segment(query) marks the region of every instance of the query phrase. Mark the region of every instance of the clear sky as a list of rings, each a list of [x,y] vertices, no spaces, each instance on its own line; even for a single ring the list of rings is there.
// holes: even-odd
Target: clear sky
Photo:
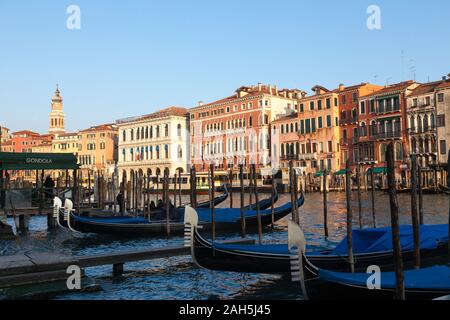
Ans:
[[[415,69],[417,81],[437,80],[450,72],[450,0],[407,1],[403,0],[287,1],[245,0],[122,1],[108,0],[42,0],[38,1],[0,0],[0,124],[15,130],[32,129],[43,133],[47,131],[51,97],[58,82],[63,96],[67,130],[72,131],[130,116],[146,114],[171,105],[194,107],[198,101],[207,102],[230,95],[240,86],[261,83],[308,90],[317,83],[334,89],[340,82],[350,85],[362,82],[393,83],[412,77],[411,69]],[[68,30],[66,8],[73,3],[81,8],[81,30]],[[369,30],[366,26],[368,5],[377,4],[381,10],[381,30]]]

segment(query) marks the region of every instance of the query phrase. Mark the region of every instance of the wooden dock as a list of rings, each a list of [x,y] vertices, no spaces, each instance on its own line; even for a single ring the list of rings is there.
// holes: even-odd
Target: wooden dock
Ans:
[[[178,246],[174,247],[154,248],[145,250],[117,252],[85,256],[71,256],[59,254],[47,253],[27,253],[11,256],[0,256],[0,288],[43,283],[65,280],[70,276],[65,272],[69,266],[77,265],[81,268],[92,267],[104,265],[113,265],[112,272],[113,276],[119,276],[123,274],[125,263],[178,256],[189,255],[191,251],[189,247]],[[226,243],[252,244],[255,240],[244,239],[226,241]]]

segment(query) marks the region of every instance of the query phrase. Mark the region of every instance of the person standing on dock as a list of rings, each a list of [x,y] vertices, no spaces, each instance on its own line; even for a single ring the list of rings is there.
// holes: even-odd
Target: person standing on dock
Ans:
[[[44,184],[45,192],[46,196],[45,196],[47,200],[55,198],[54,197],[54,193],[55,183],[51,177],[51,176],[48,175],[45,180]]]

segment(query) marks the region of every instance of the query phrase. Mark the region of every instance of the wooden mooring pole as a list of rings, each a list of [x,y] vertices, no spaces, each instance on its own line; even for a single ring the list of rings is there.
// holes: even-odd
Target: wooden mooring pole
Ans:
[[[275,180],[275,174],[273,171],[272,176],[272,184],[271,201],[271,227],[273,230],[275,223],[275,218],[274,201],[275,200],[274,197],[276,192],[277,192],[276,188],[277,188]]]
[[[417,172],[418,179],[417,180],[418,197],[419,201],[419,221],[420,225],[423,225],[424,223],[424,215],[423,200],[422,183],[423,185],[422,176],[422,170],[420,165],[418,165]]]
[[[229,186],[229,191],[230,203],[229,207],[232,208],[233,208],[233,168],[230,168],[229,175],[228,174]]]
[[[328,195],[327,190],[327,171],[325,168],[323,171],[323,207],[324,227],[324,234],[327,239],[329,235],[328,226],[328,217],[327,198]]]
[[[215,219],[215,215],[214,208],[215,210],[214,199],[214,164],[210,164],[209,173],[209,192],[210,208],[211,212],[212,230],[212,240],[215,241],[216,237]]]
[[[403,267],[401,245],[400,241],[399,214],[398,203],[396,189],[395,171],[394,148],[394,144],[391,142],[388,146],[386,154],[387,164],[388,185],[390,204],[391,218],[391,222],[393,245],[394,266],[396,277],[396,284],[395,299],[400,300],[405,300],[405,293],[404,282]]]
[[[295,213],[294,202],[295,195],[294,194],[294,183],[293,164],[293,160],[289,161],[289,189],[291,201],[291,212],[292,220],[298,224],[297,218]]]
[[[358,212],[359,228],[362,229],[363,227],[362,214],[362,210],[361,191],[361,176],[360,174],[361,170],[360,165],[359,163],[356,167],[356,171],[357,191],[358,208]]]
[[[415,269],[420,269],[420,239],[419,220],[417,206],[417,166],[418,168],[417,161],[417,157],[414,153],[411,156],[411,209],[412,221],[414,244],[414,265]]]
[[[450,188],[450,149],[448,153],[448,157],[447,162],[448,160],[447,169],[447,187]],[[449,218],[448,222],[449,226],[449,238],[448,243],[449,257],[450,255],[450,193],[449,196]]]
[[[169,238],[170,236],[171,231],[170,226],[170,209],[169,190],[168,192],[169,186],[169,172],[165,171],[164,174],[163,192],[165,201],[166,211],[166,233]]]
[[[373,224],[373,228],[376,228],[376,220],[375,201],[375,191],[374,172],[374,166],[372,165],[370,174],[371,176],[371,196],[372,214]]]
[[[353,254],[353,227],[352,229],[353,219],[351,201],[351,193],[352,191],[350,175],[351,175],[349,160],[347,160],[346,165],[346,192],[347,214],[347,237],[348,255],[348,259],[350,272],[354,273],[355,269],[355,264]]]
[[[239,167],[240,190],[240,205],[241,225],[241,234],[242,238],[245,238],[246,234],[246,221],[244,211],[245,202],[244,197],[244,181],[243,164],[240,164]]]
[[[258,234],[258,238],[259,242],[258,242],[261,246],[262,242],[262,223],[261,219],[260,208],[258,192],[257,179],[256,166],[257,165],[253,164],[251,166],[251,170],[253,175],[254,187],[255,198],[256,206],[257,218]]]

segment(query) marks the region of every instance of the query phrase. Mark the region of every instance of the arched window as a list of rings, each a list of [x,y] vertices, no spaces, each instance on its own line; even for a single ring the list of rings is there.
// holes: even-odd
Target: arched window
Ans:
[[[429,119],[428,115],[424,115],[423,120],[423,128],[425,132],[428,131],[429,125],[428,119]]]
[[[403,148],[401,143],[399,142],[398,141],[395,145],[395,159],[396,161],[400,161],[403,160]]]
[[[166,159],[170,158],[169,157],[169,146],[166,144],[164,147],[165,160]]]
[[[250,116],[249,119],[249,127],[252,127],[253,123],[252,116]]]
[[[430,117],[431,130],[432,128],[433,130],[436,126],[436,121],[434,113],[432,113]]]
[[[386,160],[386,144],[382,143],[380,146],[380,158],[381,162],[387,161]]]
[[[180,160],[183,156],[183,152],[182,147],[180,144],[178,147],[178,157]]]
[[[371,123],[370,128],[371,132],[370,135],[373,136],[377,135],[377,124],[375,120],[372,120]]]
[[[169,135],[169,126],[167,123],[165,126],[165,137],[168,137]]]
[[[182,133],[182,128],[181,124],[178,124],[177,129],[177,136],[180,137],[181,137]]]
[[[134,129],[131,129],[131,141],[135,140],[134,139]]]
[[[154,138],[153,137],[153,128],[154,127],[150,126],[149,133],[150,139]]]
[[[160,136],[160,126],[158,126],[160,125],[156,126],[156,138],[159,138]]]
[[[366,123],[364,122],[362,122],[360,128],[360,135],[361,137],[365,137],[367,136],[367,132]]]
[[[122,133],[122,140],[125,141],[126,141],[126,130],[123,130]]]
[[[145,139],[148,139],[149,137],[149,129],[150,128],[146,127],[145,132]]]
[[[136,139],[139,140],[140,138],[140,131],[139,127],[136,131]]]
[[[414,116],[410,116],[410,127],[411,131],[414,131],[415,129],[415,118]]]

